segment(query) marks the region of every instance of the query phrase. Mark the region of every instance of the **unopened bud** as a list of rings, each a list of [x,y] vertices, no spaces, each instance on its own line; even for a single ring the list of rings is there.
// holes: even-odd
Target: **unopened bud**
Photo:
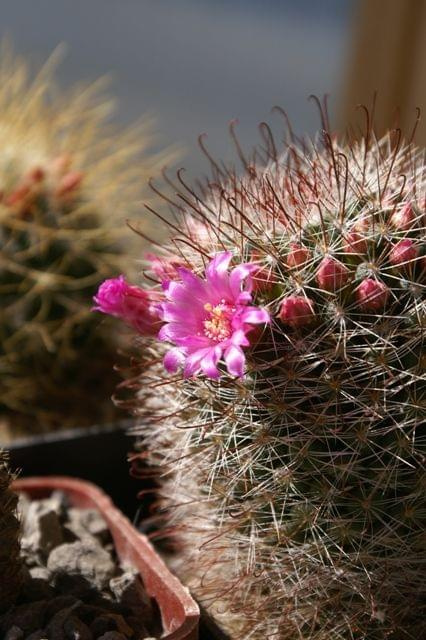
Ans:
[[[385,307],[389,294],[389,288],[383,283],[372,278],[366,278],[361,283],[356,290],[357,299],[359,304],[364,310],[373,311],[380,311]]]
[[[161,325],[157,308],[158,302],[162,299],[160,294],[154,291],[148,291],[127,283],[123,275],[116,278],[105,280],[100,286],[94,298],[95,306],[93,310],[117,317],[136,330],[143,335],[155,335],[158,331]]]
[[[411,229],[416,218],[413,208],[411,203],[407,203],[400,209],[394,212],[391,217],[391,222],[394,227],[399,230],[407,230]]]
[[[164,282],[172,280],[177,280],[179,277],[178,269],[187,266],[179,256],[171,255],[164,255],[160,256],[149,253],[144,257],[148,264],[148,272],[154,276],[154,278],[160,282]]]
[[[31,191],[31,186],[28,184],[22,184],[15,189],[5,198],[5,202],[7,206],[20,208],[26,204],[30,195]]]
[[[80,185],[83,179],[84,175],[82,172],[76,171],[71,171],[66,174],[62,177],[56,190],[56,195],[59,197],[67,196],[76,190]]]
[[[316,276],[316,281],[321,288],[330,291],[334,291],[342,287],[349,280],[350,272],[348,268],[340,262],[330,257],[325,257],[320,264]]]
[[[293,242],[290,245],[290,249],[286,259],[287,266],[291,268],[300,266],[304,264],[308,261],[311,256],[310,250],[297,243]]]
[[[344,241],[344,249],[345,253],[350,254],[365,254],[367,250],[368,244],[366,238],[356,231],[351,231],[345,236]]]
[[[300,327],[308,325],[312,320],[314,316],[313,301],[303,296],[292,295],[284,299],[281,305],[279,313],[279,317],[284,323],[294,327]]]
[[[406,265],[416,259],[418,255],[418,249],[414,242],[407,238],[396,243],[392,248],[389,254],[389,261],[394,265],[399,265],[404,264]]]
[[[30,181],[36,183],[38,183],[44,180],[45,174],[44,170],[40,167],[35,167],[29,172],[28,176]]]

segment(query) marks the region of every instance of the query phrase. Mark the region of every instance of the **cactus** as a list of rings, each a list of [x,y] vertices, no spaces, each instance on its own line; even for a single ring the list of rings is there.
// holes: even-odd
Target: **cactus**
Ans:
[[[425,630],[425,474],[426,418],[425,345],[426,309],[425,174],[424,153],[394,130],[378,141],[368,121],[368,131],[359,142],[330,135],[326,126],[322,140],[297,145],[290,138],[282,154],[268,135],[266,148],[249,160],[241,154],[245,171],[241,177],[213,161],[213,180],[197,191],[180,180],[174,239],[163,249],[166,264],[186,264],[186,269],[168,270],[163,283],[166,301],[157,307],[158,318],[164,323],[157,341],[146,336],[142,344],[140,369],[132,367],[129,388],[139,389],[134,404],[148,461],[158,468],[162,509],[181,548],[174,567],[233,639],[370,640],[419,638]],[[232,251],[234,273],[245,274],[241,292],[257,309],[269,312],[271,322],[251,328],[245,324],[239,355],[226,349],[239,305],[225,296],[215,308],[205,304],[205,319],[191,326],[207,289],[214,298],[215,287],[226,285],[223,256]],[[205,340],[212,326],[219,331],[201,360],[193,349],[193,339]],[[149,260],[146,273],[153,281]],[[167,352],[165,341],[175,345]]]
[[[145,152],[152,139],[147,122],[119,133],[107,122],[112,103],[105,98],[101,83],[63,93],[55,91],[50,63],[32,80],[26,65],[3,46],[0,67],[0,287],[1,305],[0,334],[0,414],[7,418],[10,430],[45,430],[71,425],[81,426],[110,420],[115,416],[110,399],[117,381],[113,373],[117,344],[108,321],[101,326],[88,307],[99,279],[120,274],[130,245],[123,220],[136,212],[136,204],[142,194],[140,186],[144,172],[156,172],[164,158],[159,154],[149,159]]]
[[[7,455],[0,449],[0,577],[0,614],[9,608],[14,602],[19,593],[22,580],[21,563],[19,557],[20,553],[19,530],[20,532],[19,523],[16,515],[17,497],[10,489],[11,477],[7,464]]]

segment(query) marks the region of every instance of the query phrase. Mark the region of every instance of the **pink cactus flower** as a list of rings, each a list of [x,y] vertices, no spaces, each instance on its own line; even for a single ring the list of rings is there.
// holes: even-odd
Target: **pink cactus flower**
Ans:
[[[121,275],[116,278],[105,280],[100,286],[97,293],[94,297],[95,306],[93,307],[93,311],[97,311],[120,318],[127,324],[135,329],[142,335],[156,335],[161,326],[159,315],[158,304],[163,297],[156,292],[144,290],[136,286],[127,284],[125,276]]]
[[[284,299],[281,305],[279,313],[279,318],[285,323],[294,327],[300,327],[305,326],[311,322],[314,317],[313,301],[303,296],[297,295],[291,295]]]
[[[223,359],[229,374],[239,377],[244,376],[245,356],[242,348],[251,345],[246,334],[256,325],[270,322],[269,313],[264,309],[248,305],[251,301],[252,282],[250,276],[257,269],[257,265],[250,263],[240,264],[228,272],[228,268],[233,254],[228,251],[216,254],[207,266],[205,280],[199,277],[186,268],[179,268],[180,282],[170,281],[165,288],[166,302],[160,305],[162,319],[166,324],[160,329],[159,338],[175,345],[166,355],[164,361],[165,368],[170,372],[176,372],[180,365],[184,366],[183,373],[186,378],[202,373],[213,379],[219,378],[220,372],[217,365]]]
[[[383,283],[372,278],[366,278],[361,283],[356,290],[357,299],[359,304],[364,310],[371,311],[381,311],[385,307],[389,294],[389,288]]]
[[[393,245],[390,251],[389,256],[389,261],[394,265],[408,264],[417,258],[418,254],[418,248],[413,241],[407,238],[400,241]]]
[[[179,256],[169,255],[160,256],[149,253],[144,257],[148,263],[148,269],[160,283],[171,280],[175,280],[179,278],[178,269],[185,266],[184,262]]]
[[[401,209],[397,210],[392,214],[391,218],[391,222],[393,226],[397,229],[402,231],[411,229],[416,218],[413,208],[411,203],[406,203]]]
[[[365,254],[368,248],[368,244],[366,238],[356,231],[351,231],[344,237],[344,249],[345,253],[350,254]]]
[[[299,244],[294,242],[290,243],[290,250],[288,254],[286,259],[286,263],[289,268],[298,267],[302,265],[308,261],[311,256],[311,252],[306,248]]]
[[[350,272],[348,268],[340,262],[333,258],[328,256],[323,259],[320,264],[316,276],[316,281],[321,288],[328,291],[334,291],[341,288],[348,280],[350,276]]]

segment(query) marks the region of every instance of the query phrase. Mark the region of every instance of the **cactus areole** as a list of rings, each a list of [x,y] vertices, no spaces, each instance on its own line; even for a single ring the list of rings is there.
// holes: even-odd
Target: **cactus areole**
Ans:
[[[396,130],[377,140],[368,117],[365,135],[356,142],[335,138],[326,128],[320,140],[296,145],[291,134],[281,152],[264,126],[264,146],[249,158],[238,148],[244,169],[240,175],[212,161],[212,180],[197,190],[186,185],[180,173],[174,188],[178,193],[173,237],[159,257],[146,259],[148,300],[164,296],[157,308],[161,326],[157,339],[145,334],[140,343],[141,371],[133,368],[129,387],[138,389],[133,405],[141,419],[139,431],[151,465],[158,468],[162,502],[181,549],[175,568],[233,639],[369,640],[419,638],[425,634],[426,593],[425,496],[426,413],[425,350],[426,307],[425,172],[424,153]],[[166,270],[162,286],[153,283],[153,259],[186,267]],[[258,273],[267,286],[252,286]]]

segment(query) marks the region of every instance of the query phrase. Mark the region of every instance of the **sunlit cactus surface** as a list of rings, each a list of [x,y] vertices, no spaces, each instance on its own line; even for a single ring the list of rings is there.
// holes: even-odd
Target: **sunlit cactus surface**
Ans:
[[[322,137],[313,142],[299,142],[290,135],[280,151],[264,125],[264,145],[250,158],[241,153],[242,175],[212,161],[212,180],[200,187],[186,187],[182,173],[176,182],[172,240],[156,257],[148,256],[145,274],[155,296],[164,296],[164,302],[151,306],[162,326],[157,340],[145,337],[140,344],[141,361],[127,384],[137,391],[136,410],[141,417],[139,430],[151,465],[157,466],[162,505],[179,548],[175,569],[233,639],[371,640],[420,638],[426,629],[425,462],[425,346],[426,309],[425,174],[424,153],[397,130],[378,140],[367,115],[366,131],[358,140],[331,135],[325,118]],[[162,290],[151,283],[162,280]]]

